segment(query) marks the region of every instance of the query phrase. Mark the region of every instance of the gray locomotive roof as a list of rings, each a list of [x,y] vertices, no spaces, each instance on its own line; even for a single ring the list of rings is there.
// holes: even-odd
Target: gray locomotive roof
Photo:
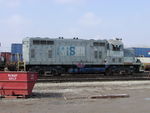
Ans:
[[[111,39],[109,40],[108,41],[108,42],[114,45],[118,45],[123,44],[122,40],[119,40],[115,39],[117,40]]]
[[[73,39],[69,38],[65,38],[65,39],[61,37],[60,38],[56,38],[42,37],[27,37],[23,39],[23,41],[36,40],[58,40],[71,41],[92,41],[90,42],[94,41],[92,42],[96,41],[100,41],[104,42],[108,41],[104,39],[97,39],[99,40],[91,39],[84,39],[74,38],[76,39],[72,38]]]

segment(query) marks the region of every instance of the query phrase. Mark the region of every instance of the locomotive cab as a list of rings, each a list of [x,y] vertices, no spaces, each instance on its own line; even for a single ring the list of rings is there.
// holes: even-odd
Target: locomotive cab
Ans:
[[[123,44],[121,39],[118,39],[114,40],[108,40],[107,49],[107,61],[106,59],[107,62],[105,63],[110,64],[114,64],[112,65],[117,64],[115,65],[123,64],[123,59],[124,55],[123,48]]]
[[[125,72],[123,64],[124,64],[124,54],[123,47],[124,47],[121,39],[110,39],[112,40],[108,40],[107,46],[107,50],[106,63],[106,69],[105,73],[106,75],[121,74]]]
[[[106,65],[107,69],[106,68],[106,73],[107,75],[120,74],[131,74],[135,72],[138,72],[140,65],[139,63],[136,63],[136,59],[134,55],[129,56],[129,53],[131,53],[131,51],[126,51],[128,52],[125,51],[124,46],[121,39],[118,39],[114,40],[108,40],[107,49]]]

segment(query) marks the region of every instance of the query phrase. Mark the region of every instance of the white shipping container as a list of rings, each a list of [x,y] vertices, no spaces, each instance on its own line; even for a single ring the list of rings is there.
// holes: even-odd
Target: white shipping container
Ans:
[[[138,59],[143,63],[150,63],[150,58],[148,57],[137,57],[137,59]]]

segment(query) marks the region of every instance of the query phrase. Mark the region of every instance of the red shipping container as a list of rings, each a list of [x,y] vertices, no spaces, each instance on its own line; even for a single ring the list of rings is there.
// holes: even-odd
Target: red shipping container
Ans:
[[[32,90],[37,79],[37,75],[38,77],[37,73],[27,72],[0,72],[0,95],[5,96],[28,96],[32,94]]]
[[[4,60],[5,58],[6,64],[9,64],[11,61],[11,53],[9,52],[1,52],[1,58],[2,56]]]

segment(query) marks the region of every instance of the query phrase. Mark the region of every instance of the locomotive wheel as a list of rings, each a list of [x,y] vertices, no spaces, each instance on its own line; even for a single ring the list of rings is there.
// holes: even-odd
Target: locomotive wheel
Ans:
[[[109,76],[113,75],[113,71],[112,73],[111,69],[107,69],[105,72],[106,77],[107,76]]]
[[[61,72],[60,74],[57,70],[52,70],[52,75],[55,76],[61,76]]]

